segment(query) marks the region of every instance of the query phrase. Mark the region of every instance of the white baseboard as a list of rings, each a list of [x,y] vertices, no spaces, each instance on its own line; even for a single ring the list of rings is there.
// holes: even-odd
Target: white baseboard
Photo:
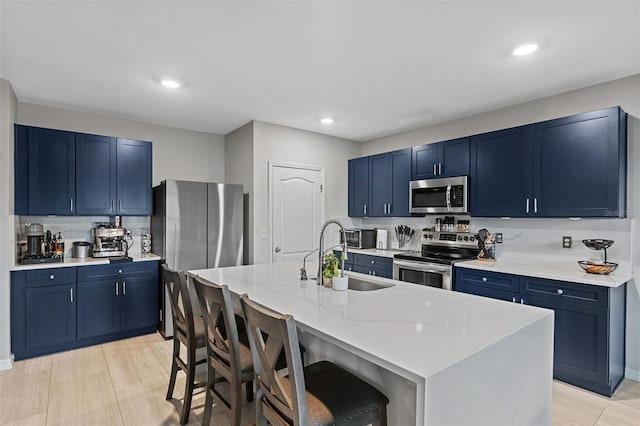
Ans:
[[[627,367],[625,370],[625,378],[640,382],[640,372],[639,370],[635,370]]]
[[[0,359],[0,371],[3,370],[7,370],[12,368],[13,366],[13,359],[14,361],[13,354],[8,358],[4,359]]]

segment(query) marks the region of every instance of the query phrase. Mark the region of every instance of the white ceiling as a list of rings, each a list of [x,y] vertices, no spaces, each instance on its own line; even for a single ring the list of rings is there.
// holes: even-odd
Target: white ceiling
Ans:
[[[640,1],[543,1],[315,2],[309,1],[287,2],[88,1],[82,2],[58,1],[32,2],[2,0],[0,7],[0,75],[10,81],[20,101],[100,113],[224,135],[253,119],[363,141],[640,73]],[[511,56],[512,48],[525,41],[537,41],[542,48],[528,57]],[[172,91],[157,84],[165,76],[181,80],[183,88]],[[319,123],[320,117],[334,116],[335,124],[328,126]]]

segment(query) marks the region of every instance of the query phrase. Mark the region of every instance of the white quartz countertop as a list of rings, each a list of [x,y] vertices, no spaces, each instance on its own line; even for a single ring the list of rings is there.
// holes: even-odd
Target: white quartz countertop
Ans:
[[[10,269],[13,271],[38,269],[57,268],[66,267],[87,266],[96,265],[109,264],[109,258],[92,258],[92,257],[80,259],[69,257],[65,257],[63,262],[32,264],[20,265],[22,264],[16,264]],[[131,257],[134,262],[160,260],[160,256],[153,254],[129,253],[129,257]]]
[[[337,291],[317,285],[313,280],[303,281],[299,279],[299,262],[241,266],[215,269],[193,270],[188,272],[210,282],[228,286],[232,292],[239,295],[245,293],[254,300],[280,312],[293,315],[301,329],[310,331],[392,371],[399,371],[426,378],[541,319],[554,314],[550,310],[500,301],[350,272],[346,274],[367,281],[390,283],[395,286],[373,291]]]
[[[565,281],[607,287],[617,287],[632,279],[632,275],[617,270],[609,275],[605,275],[589,274],[582,270],[577,263],[569,260],[561,260],[550,258],[532,258],[528,261],[524,260],[520,261],[516,260],[502,261],[499,259],[495,262],[480,261],[476,260],[455,263],[455,267],[459,267],[473,269],[548,279]]]

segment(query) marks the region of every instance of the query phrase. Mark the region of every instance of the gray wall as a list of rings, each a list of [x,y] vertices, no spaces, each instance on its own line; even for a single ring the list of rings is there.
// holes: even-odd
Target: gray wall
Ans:
[[[24,103],[18,103],[17,123],[21,124],[88,133],[144,140],[153,142],[153,184],[156,185],[165,179],[219,182],[223,182],[225,178],[225,169],[224,136],[169,127],[103,115]]]
[[[9,81],[0,77],[0,370],[11,367],[10,320],[10,281],[9,266],[13,264],[14,224],[13,208],[14,192],[13,144],[14,136],[13,124],[16,118],[17,104],[16,96]]]
[[[256,121],[254,125],[254,162],[253,166],[254,178],[254,218],[253,235],[258,236],[263,234],[262,230],[269,232],[268,185],[268,161],[283,163],[323,167],[325,171],[325,219],[337,218],[347,225],[351,224],[347,216],[347,206],[348,172],[347,159],[360,156],[360,143],[307,131]],[[267,239],[254,238],[254,263],[269,263],[271,250]]]
[[[253,169],[253,122],[250,122],[225,136],[225,183],[233,183],[242,184],[244,188],[244,231],[243,256],[244,264],[253,264],[253,246],[254,242],[253,237],[253,206],[254,202],[253,189],[253,180],[254,176]]]
[[[628,139],[628,220],[596,220],[572,222],[567,220],[545,219],[532,220],[524,219],[505,221],[472,218],[472,225],[485,226],[503,231],[507,235],[520,235],[520,240],[500,248],[505,253],[514,248],[522,252],[537,253],[541,250],[552,251],[559,246],[559,236],[566,235],[582,236],[591,233],[591,238],[605,238],[614,234],[616,250],[620,259],[631,264],[631,271],[637,277],[628,284],[627,301],[626,376],[640,381],[640,287],[637,275],[640,271],[640,74],[630,77],[465,118],[422,128],[363,143],[361,155],[368,155],[500,129],[619,105],[629,114]],[[376,224],[381,220],[365,219],[362,223],[368,227]],[[535,238],[523,238],[531,235]]]

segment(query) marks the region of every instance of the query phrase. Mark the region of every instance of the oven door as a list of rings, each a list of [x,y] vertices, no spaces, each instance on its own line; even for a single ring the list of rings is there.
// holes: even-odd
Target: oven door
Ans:
[[[451,265],[446,265],[426,262],[402,260],[394,259],[393,266],[393,279],[410,283],[451,290]]]

